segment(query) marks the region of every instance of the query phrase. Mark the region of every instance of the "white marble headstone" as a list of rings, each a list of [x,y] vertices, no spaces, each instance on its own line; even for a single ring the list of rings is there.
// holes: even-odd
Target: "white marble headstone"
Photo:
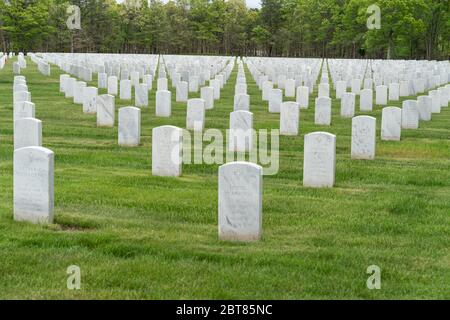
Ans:
[[[315,99],[315,124],[322,125],[331,125],[331,107],[332,99],[328,97],[323,96]]]
[[[299,127],[299,118],[300,108],[296,102],[288,101],[290,102],[282,102],[280,110],[280,135],[298,135]]]
[[[372,160],[375,158],[376,140],[376,118],[369,116],[357,116],[352,119],[352,130],[351,151],[351,155],[352,159],[359,159]]]
[[[119,109],[118,118],[118,143],[120,146],[124,146],[131,147],[140,145],[141,127],[141,109],[134,107],[124,107]]]
[[[70,78],[66,78],[64,82],[65,83],[64,88],[65,86],[65,98],[72,98],[74,97],[74,93],[75,85],[77,81],[75,78],[69,77]]]
[[[229,151],[248,152],[252,150],[253,146],[253,113],[242,110],[230,112],[230,127],[228,140],[229,142]]]
[[[148,89],[146,84],[142,83],[143,84],[137,84],[135,87],[135,106],[138,107],[148,107],[149,103],[148,93]]]
[[[418,105],[417,101],[413,100],[405,100],[407,101],[403,101],[402,108],[402,129],[418,129],[419,125],[419,116]]]
[[[205,108],[206,110],[210,110],[214,108],[214,89],[212,86],[208,86],[206,87],[202,87],[200,91],[200,96],[205,102]]]
[[[108,91],[107,89],[108,94],[116,96],[117,94],[118,96],[118,78],[115,76],[112,76],[108,77]]]
[[[188,100],[188,83],[185,81],[180,81],[177,83],[176,90],[176,102],[187,102]]]
[[[328,187],[333,187],[335,182],[336,149],[336,136],[326,132],[314,132],[305,135],[304,152],[303,183],[305,187],[321,188]]]
[[[351,92],[346,92],[342,94],[341,101],[341,108],[340,113],[341,117],[347,118],[351,118],[354,116],[355,112],[355,102],[356,98],[355,93]]]
[[[360,93],[360,111],[366,112],[368,111],[372,111],[373,109],[373,90],[371,89],[362,89]]]
[[[347,82],[345,81],[337,81],[336,84],[336,97],[337,99],[341,99],[343,93],[345,93],[347,89]]]
[[[54,213],[54,153],[50,150],[45,148],[33,146],[18,149],[14,151],[14,221],[25,221],[33,223],[53,223]]]
[[[101,89],[107,89],[107,81],[108,75],[105,73],[99,73],[98,76],[98,88]]]
[[[31,146],[42,146],[42,122],[35,118],[23,118],[15,121],[14,124],[14,149],[18,149]]]
[[[152,175],[157,176],[180,176],[182,173],[182,160],[183,138],[182,129],[174,126],[161,126],[152,129]]]
[[[295,97],[296,91],[296,89],[295,84],[296,84],[294,79],[287,79],[285,82],[285,96],[288,97]]]
[[[65,92],[65,83],[66,79],[70,77],[71,76],[67,74],[64,74],[60,75],[60,92],[63,93]]]
[[[85,87],[83,91],[83,112],[87,114],[95,114],[97,111],[97,103],[98,89],[95,87]]]
[[[168,90],[168,82],[167,78],[159,78],[157,81],[157,91]]]
[[[382,109],[382,118],[381,135],[381,139],[389,141],[390,140],[395,141],[399,141],[401,137],[402,110],[397,107],[386,107]]]
[[[389,86],[389,101],[399,101],[400,96],[399,93],[400,88],[398,83],[390,83]]]
[[[418,105],[419,119],[425,121],[430,121],[432,115],[431,111],[432,103],[432,98],[428,96],[419,96],[417,99]]]
[[[280,89],[272,89],[269,96],[269,112],[272,113],[279,113],[282,101],[282,90]]]
[[[255,241],[260,239],[262,234],[262,211],[263,171],[262,167],[256,164],[248,162],[230,162],[219,167],[218,203],[219,239],[227,241]]]
[[[376,104],[379,105],[383,106],[387,105],[388,101],[388,87],[384,85],[380,85],[376,87]]]
[[[113,127],[115,122],[115,96],[108,94],[105,94],[97,96],[97,126]]]
[[[189,99],[187,105],[186,128],[190,130],[196,130],[200,131],[204,129],[205,113],[205,99]]]
[[[330,95],[330,87],[328,83],[321,83],[319,84],[318,97],[329,97]]]
[[[171,92],[166,90],[158,90],[156,93],[156,116],[161,117],[170,117],[171,115]]]
[[[247,94],[239,94],[234,96],[234,111],[242,110],[249,111],[250,107],[250,96]]]
[[[267,80],[262,83],[262,100],[265,101],[269,101],[270,97],[270,94],[273,89],[273,83],[270,81]]]
[[[214,98],[215,100],[219,100],[221,96],[221,91],[220,93],[221,88],[220,81],[217,79],[211,79],[210,82],[210,86],[214,88]]]
[[[299,105],[300,109],[307,109],[309,105],[309,88],[305,86],[299,86],[297,89],[296,100]]]
[[[21,101],[23,102],[18,102],[14,104],[14,116],[13,114],[14,121],[24,118],[35,118],[35,104],[31,102],[27,101]]]
[[[31,102],[31,93],[26,91],[15,91],[17,92],[13,92],[13,105],[17,103],[26,101]]]
[[[120,99],[123,100],[131,100],[132,98],[132,91],[131,93],[132,84],[131,80],[124,79],[126,80],[120,80]]]
[[[87,85],[86,82],[80,81],[75,82],[74,91],[73,102],[76,104],[82,104],[83,102],[83,97],[84,87],[85,89]]]

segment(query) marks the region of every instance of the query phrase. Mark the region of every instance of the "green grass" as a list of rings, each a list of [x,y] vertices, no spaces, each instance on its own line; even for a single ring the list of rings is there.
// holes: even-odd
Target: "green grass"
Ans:
[[[450,298],[450,108],[445,109],[430,122],[421,122],[420,130],[403,130],[401,142],[380,142],[381,106],[369,115],[377,116],[377,155],[374,161],[350,160],[351,120],[339,118],[339,102],[333,100],[333,123],[331,127],[314,126],[313,95],[309,109],[301,112],[301,135],[294,137],[280,137],[280,169],[277,175],[264,177],[263,206],[263,240],[249,244],[220,242],[217,235],[217,165],[184,165],[182,178],[164,178],[151,176],[151,129],[165,123],[185,128],[186,105],[172,102],[172,118],[155,118],[155,91],[151,91],[149,108],[142,112],[142,145],[137,148],[120,148],[117,144],[117,128],[96,128],[95,116],[82,114],[82,108],[59,93],[59,71],[52,65],[52,77],[42,76],[28,59],[28,68],[24,70],[36,109],[36,117],[43,121],[43,146],[55,151],[55,224],[39,226],[13,221],[12,160],[13,156],[12,89],[12,60],[0,73],[0,298],[99,299],[107,298],[156,299],[309,299],[367,299]],[[327,131],[337,135],[336,187],[332,189],[311,189],[302,187],[303,147],[304,134],[315,131]],[[206,128],[227,129],[232,106],[236,68],[214,109],[207,111]],[[247,69],[248,83],[255,128],[279,128],[279,115],[267,113],[268,109]],[[374,263],[382,268],[382,290],[368,290],[366,268]],[[74,292],[66,288],[67,267],[73,264],[80,266],[82,289]],[[117,100],[116,108],[133,104]],[[389,105],[401,106],[400,102]]]

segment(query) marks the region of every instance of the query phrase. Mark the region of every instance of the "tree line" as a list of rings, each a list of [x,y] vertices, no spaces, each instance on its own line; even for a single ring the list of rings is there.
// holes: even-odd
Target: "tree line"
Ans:
[[[450,54],[450,25],[449,0],[261,0],[261,9],[248,9],[244,0],[173,0],[166,3],[156,0],[128,0],[120,4],[113,0],[0,0],[0,51],[21,51],[127,53],[187,54],[228,55],[357,58],[448,59]],[[81,29],[69,29],[66,23],[69,17],[67,9],[70,4],[80,7]],[[367,28],[367,20],[370,16],[366,9],[375,3],[380,9],[381,16],[379,28],[371,29]]]

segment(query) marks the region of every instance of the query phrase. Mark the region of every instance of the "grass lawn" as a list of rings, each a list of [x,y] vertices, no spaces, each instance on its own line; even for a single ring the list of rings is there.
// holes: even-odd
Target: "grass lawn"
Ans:
[[[36,118],[43,120],[43,146],[55,151],[55,225],[41,225],[13,222],[13,156],[12,59],[0,73],[0,298],[91,299],[115,298],[138,299],[362,299],[450,298],[450,108],[446,108],[430,122],[421,122],[419,130],[403,130],[401,142],[380,142],[381,106],[367,114],[377,117],[377,152],[375,161],[350,160],[351,120],[339,117],[340,102],[334,99],[332,127],[314,126],[314,93],[308,110],[301,110],[300,135],[295,137],[280,137],[280,170],[276,176],[264,176],[263,205],[263,238],[260,242],[244,244],[219,241],[217,229],[217,165],[184,165],[182,178],[164,178],[151,176],[151,129],[166,123],[185,128],[186,104],[175,102],[175,89],[172,90],[172,117],[155,118],[155,88],[150,93],[150,107],[142,112],[142,146],[135,148],[122,148],[117,145],[117,118],[115,128],[96,128],[96,116],[83,114],[81,107],[59,93],[59,71],[55,65],[49,78],[37,72],[36,65],[28,59],[28,68],[23,70],[36,108]],[[302,186],[304,134],[314,131],[326,131],[337,135],[336,186],[332,189],[309,189]],[[228,129],[237,71],[236,67],[213,110],[207,110],[206,128]],[[246,71],[255,129],[279,128],[279,115],[270,113],[247,69]],[[77,264],[81,269],[81,290],[68,290],[66,268]],[[381,269],[381,290],[368,290],[366,268],[377,264]],[[116,109],[135,103],[116,100]],[[388,105],[401,106],[401,101]]]

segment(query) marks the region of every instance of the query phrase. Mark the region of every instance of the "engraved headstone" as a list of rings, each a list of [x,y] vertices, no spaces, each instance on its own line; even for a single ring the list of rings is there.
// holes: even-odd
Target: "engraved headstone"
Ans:
[[[295,84],[295,80],[293,79],[287,79],[285,82],[285,96],[288,97],[295,97],[296,91]]]
[[[234,96],[234,111],[243,110],[249,111],[250,101],[250,96],[247,94],[239,94]]]
[[[432,90],[428,93],[432,100],[431,111],[433,113],[440,113],[441,111],[441,103],[439,94],[437,90]]]
[[[300,109],[297,103],[292,101],[288,102],[282,102],[280,110],[280,135],[298,135],[299,127],[299,117]]]
[[[188,83],[185,81],[179,81],[176,87],[176,102],[187,102],[188,100]]]
[[[167,78],[159,78],[157,81],[157,91],[168,90],[168,82]]]
[[[65,98],[73,98],[74,96],[74,92],[76,81],[76,79],[71,77],[65,79],[65,86],[64,84],[65,90]]]
[[[388,87],[384,85],[380,85],[376,87],[376,104],[384,106],[387,105],[388,99]]]
[[[407,101],[403,101],[402,108],[402,128],[405,129],[418,129],[419,125],[419,116],[418,105],[417,101],[413,100],[405,100]]]
[[[158,90],[156,93],[156,116],[161,117],[170,117],[171,115],[171,92],[166,90]]]
[[[428,96],[419,96],[417,99],[418,105],[419,119],[425,121],[430,121],[432,115],[431,110],[432,102],[432,98]]]
[[[355,93],[351,92],[344,92],[341,98],[341,108],[340,113],[341,117],[347,118],[351,118],[354,116],[355,112],[355,100],[356,98]]]
[[[108,94],[105,94],[97,96],[97,126],[113,127],[115,122],[115,96]]]
[[[85,87],[83,91],[83,112],[87,114],[95,114],[97,111],[97,103],[98,89],[95,87]]]
[[[108,94],[116,96],[117,94],[118,96],[118,78],[115,76],[112,76],[108,77],[108,91],[107,89]]]
[[[189,99],[187,105],[186,128],[190,130],[196,130],[200,131],[204,129],[205,113],[205,103],[204,99]]]
[[[269,100],[269,112],[272,113],[279,113],[282,101],[282,90],[280,89],[272,89],[270,93]]]
[[[107,89],[107,81],[108,75],[105,73],[99,73],[98,76],[98,88],[101,89]]]
[[[220,89],[221,91],[220,81],[216,79],[211,79],[209,85],[214,88],[214,98],[215,100],[219,100],[221,96]]]
[[[152,129],[152,175],[157,176],[180,176],[182,172],[182,152],[183,138],[182,129],[172,126],[161,126]]]
[[[371,89],[362,89],[360,93],[360,111],[372,111],[373,109],[373,90]]]
[[[145,84],[137,84],[135,87],[135,106],[138,107],[148,107],[149,102],[148,95],[147,85]]]
[[[399,91],[399,96],[401,97],[405,97],[409,96],[409,81],[402,81],[400,82]]]
[[[237,83],[235,86],[235,95],[242,94],[247,94],[247,84],[243,83]]]
[[[345,81],[337,81],[336,84],[336,97],[337,99],[341,99],[343,93],[345,93],[347,89],[347,82]]]
[[[24,118],[35,118],[35,104],[31,102],[27,101],[21,101],[23,102],[18,102],[14,104],[14,111],[13,120],[15,121]]]
[[[131,100],[132,98],[132,91],[131,93],[132,84],[131,80],[124,79],[126,80],[120,80],[120,99],[123,100]]]
[[[331,125],[331,98],[322,96],[324,97],[322,97],[316,98],[315,103],[315,124],[322,125]]]
[[[219,167],[219,173],[218,200],[219,206],[218,210],[219,232],[219,239],[229,241],[255,241],[260,239],[262,234],[262,192],[263,170],[259,165],[247,162],[230,162]]]
[[[194,93],[198,92],[199,84],[199,77],[197,76],[191,76],[189,79],[189,92],[193,92]]]
[[[70,75],[66,74],[62,74],[61,76],[60,74],[60,92],[63,93],[65,92],[65,83],[66,79],[70,78]]]
[[[328,83],[321,83],[319,84],[318,97],[329,97],[330,93],[330,87]]]
[[[399,141],[401,137],[402,110],[397,107],[386,107],[382,109],[382,118],[381,135],[381,139],[387,141],[391,140],[392,141]]]
[[[13,105],[17,103],[26,101],[31,102],[31,94],[30,92],[22,91],[15,91],[17,92],[13,92]]]
[[[239,111],[230,112],[230,122],[229,139],[228,137],[230,151],[245,152],[251,151],[253,147],[253,113],[248,111],[240,110]]]
[[[305,135],[304,152],[303,183],[305,187],[321,188],[328,187],[333,187],[335,182],[336,147],[336,136],[332,134],[324,132],[315,132]]]
[[[141,127],[141,109],[134,107],[124,107],[119,109],[118,118],[118,143],[120,146],[124,146],[131,147],[140,145]]]
[[[359,95],[361,90],[361,85],[362,83],[361,79],[352,79],[351,84],[351,92],[355,94],[355,95]]]
[[[77,81],[75,84],[74,89],[74,93],[73,100],[74,104],[82,104],[83,102],[83,92],[85,87],[86,89],[86,82],[81,81]]]
[[[18,149],[31,146],[42,146],[42,123],[40,120],[33,118],[23,118],[15,121],[14,124],[14,149]]]
[[[273,83],[270,81],[267,80],[262,83],[262,100],[265,101],[269,101],[270,97],[270,94],[273,89]]]
[[[200,96],[205,102],[205,109],[208,110],[215,108],[214,107],[214,88],[210,86],[206,86],[208,87],[202,87],[200,91]]]
[[[352,159],[359,159],[372,160],[375,158],[376,136],[376,118],[368,116],[357,116],[352,119],[352,130],[351,151],[351,155]]]
[[[18,149],[14,151],[14,213],[14,221],[25,221],[33,223],[53,223],[54,193],[54,153],[50,150],[45,148],[32,146]]]
[[[300,109],[307,109],[309,105],[309,88],[305,86],[299,86],[297,89],[296,100],[299,105]]]
[[[397,83],[390,83],[389,86],[389,101],[399,101],[400,96],[399,93],[399,84]]]

